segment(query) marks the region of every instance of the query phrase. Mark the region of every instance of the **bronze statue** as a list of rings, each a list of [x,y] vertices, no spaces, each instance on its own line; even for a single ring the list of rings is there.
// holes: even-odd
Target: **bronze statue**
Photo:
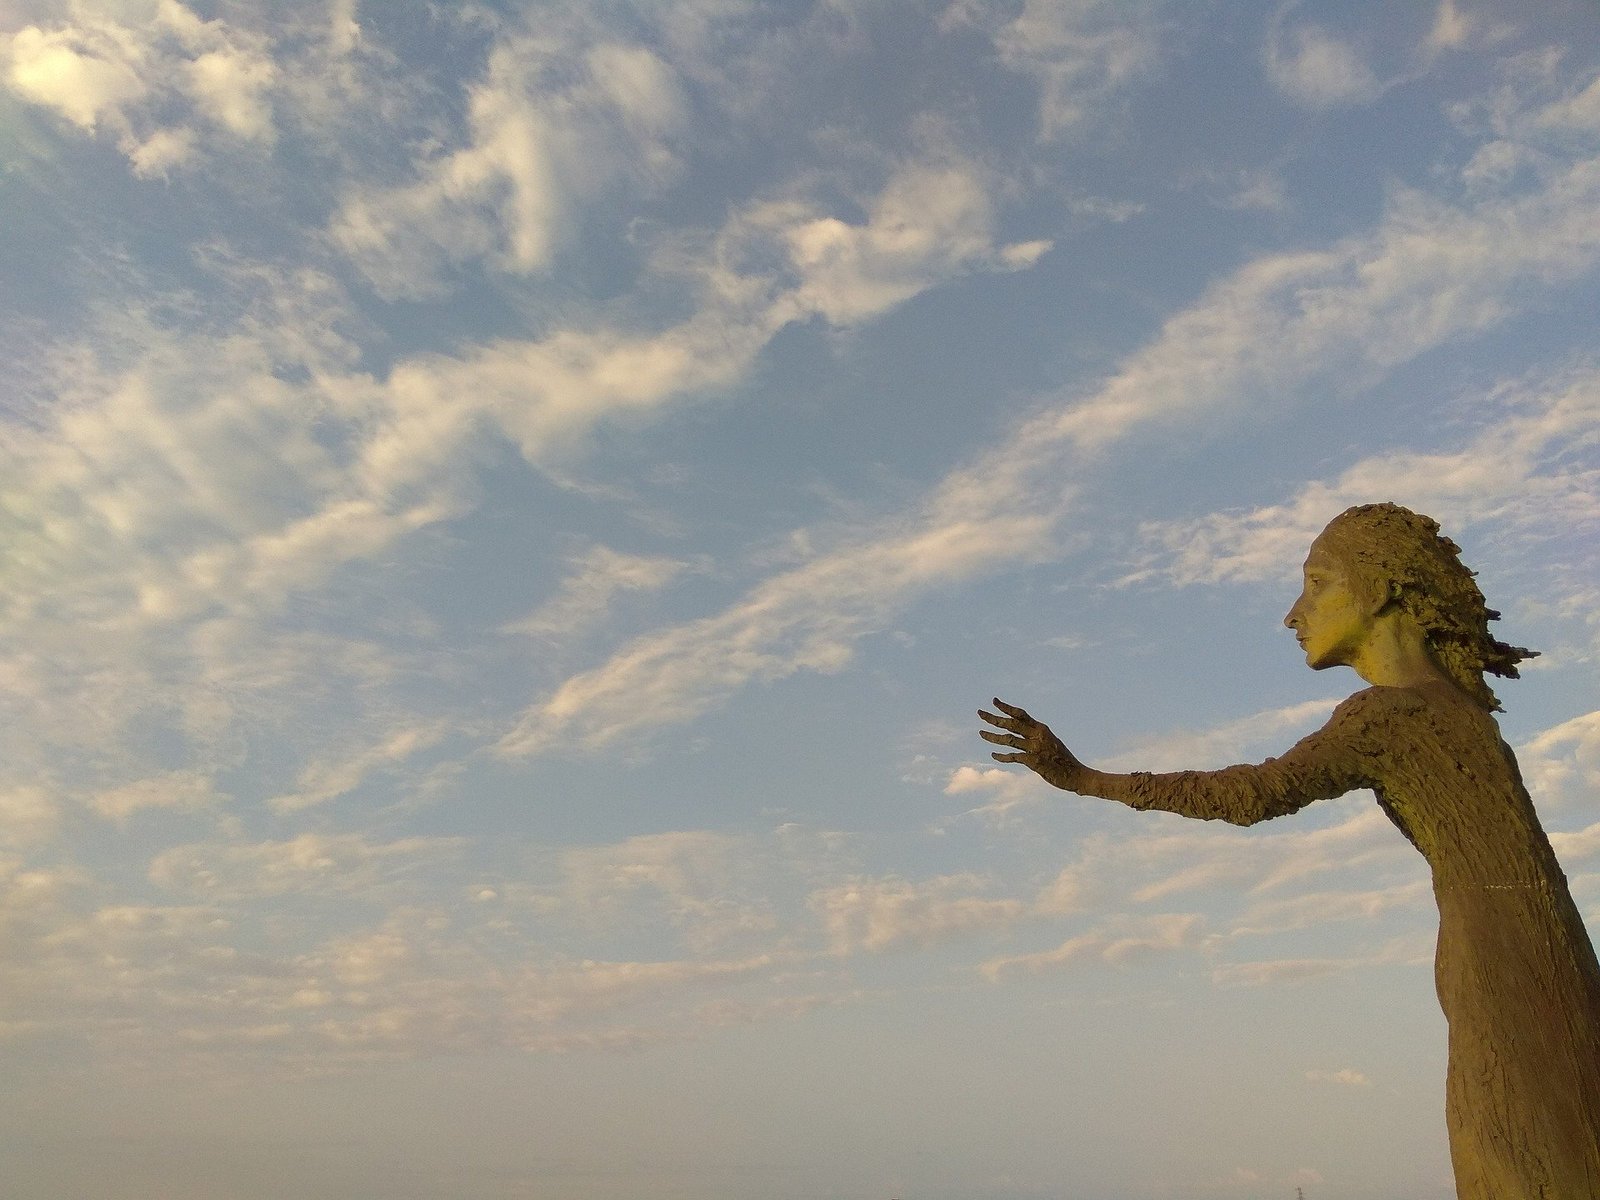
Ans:
[[[1435,521],[1390,503],[1354,507],[1333,520],[1315,541],[1304,564],[1304,589],[1285,618],[1314,670],[1348,664],[1371,686],[1340,703],[1325,726],[1275,759],[1213,771],[1109,774],[1083,765],[1045,725],[1000,699],[981,719],[1005,732],[981,731],[984,739],[1012,750],[993,759],[1024,764],[1056,787],[1129,805],[1244,826],[1293,812],[1316,800],[1370,787],[1387,816],[1429,861],[1440,916],[1434,980],[1450,1032],[1445,1111],[1459,1200],[1595,1200],[1600,1197],[1600,963],[1514,762],[1491,714],[1500,708],[1483,672],[1516,678],[1516,663],[1534,653],[1494,639],[1487,623],[1497,618]]]

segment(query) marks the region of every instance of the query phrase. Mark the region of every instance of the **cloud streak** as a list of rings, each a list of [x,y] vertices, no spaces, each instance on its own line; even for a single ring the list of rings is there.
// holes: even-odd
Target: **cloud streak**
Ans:
[[[1158,548],[1128,581],[1160,575],[1177,584],[1246,582],[1287,577],[1296,570],[1306,548],[1329,519],[1350,505],[1382,496],[1435,515],[1455,529],[1492,520],[1516,525],[1560,512],[1563,523],[1591,524],[1600,518],[1600,479],[1575,452],[1600,438],[1600,369],[1585,364],[1535,384],[1502,387],[1490,402],[1493,420],[1457,450],[1425,453],[1393,451],[1359,460],[1331,481],[1312,481],[1287,502],[1243,513],[1214,514],[1194,520],[1148,523],[1141,533]]]
[[[270,39],[220,20],[207,21],[176,0],[161,0],[150,7],[149,21],[126,23],[86,5],[73,5],[68,19],[47,26],[27,25],[0,40],[3,80],[20,99],[55,111],[86,135],[109,132],[139,178],[165,177],[171,170],[194,164],[201,141],[270,146],[277,136],[272,97],[279,73]]]
[[[1400,189],[1376,229],[1319,251],[1272,255],[1247,263],[1172,319],[1091,394],[1042,413],[968,467],[950,474],[909,519],[916,532],[865,530],[848,544],[758,584],[721,614],[639,638],[599,666],[571,677],[525,713],[498,748],[511,756],[536,754],[558,744],[602,745],[624,733],[692,720],[749,682],[768,682],[802,670],[837,670],[850,656],[850,645],[925,592],[1050,551],[1058,519],[1072,506],[1044,480],[1065,477],[1154,421],[1185,422],[1206,414],[1229,417],[1294,385],[1344,369],[1374,378],[1458,336],[1492,326],[1517,311],[1528,289],[1559,287],[1584,275],[1600,257],[1600,232],[1590,217],[1600,198],[1600,160],[1581,156],[1548,168],[1538,187],[1517,195],[1460,205]],[[1508,427],[1510,445],[1490,460],[1486,443],[1454,465],[1432,461],[1424,478],[1454,479],[1464,493],[1492,470],[1501,481],[1499,495],[1527,480],[1562,440],[1593,425],[1593,390],[1585,375]],[[1236,564],[1280,563],[1288,540],[1303,550],[1300,527],[1277,519],[1258,523],[1271,534],[1245,552],[1230,553],[1226,535],[1191,526],[1171,530],[1171,545],[1183,548],[1181,580],[1203,571],[1218,579]],[[1341,485],[1352,490],[1408,466],[1355,470]],[[1587,475],[1552,481],[1589,495]],[[923,560],[923,570],[895,569],[912,557]],[[1327,499],[1307,496],[1305,511]]]

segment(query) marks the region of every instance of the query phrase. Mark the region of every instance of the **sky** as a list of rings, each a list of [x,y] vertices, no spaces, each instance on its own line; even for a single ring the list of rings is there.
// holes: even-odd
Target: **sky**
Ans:
[[[1591,928],[1600,917],[1600,5],[1489,0],[631,0],[410,4],[355,0],[0,0],[0,1167],[18,1200],[622,1200],[1290,1200],[1441,1200],[1452,1195],[1443,1117],[1445,1029],[1431,986],[1435,916],[1424,863],[1362,792],[1244,831],[1073,796],[990,760],[974,714],[996,694],[1049,722],[1083,760],[1109,770],[1211,767],[1279,754],[1361,684],[1347,669],[1312,674],[1282,624],[1310,538],[1348,504],[1392,499],[1439,518],[1503,616],[1498,635],[1542,654],[1498,688],[1510,742]]]

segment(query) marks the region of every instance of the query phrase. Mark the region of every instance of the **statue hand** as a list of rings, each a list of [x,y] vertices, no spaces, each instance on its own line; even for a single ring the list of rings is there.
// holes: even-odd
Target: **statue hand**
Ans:
[[[992,702],[1004,715],[999,715],[982,710],[978,714],[982,720],[1008,732],[1001,733],[980,729],[980,736],[990,743],[1016,748],[1016,753],[992,753],[992,759],[1002,763],[1021,762],[1053,786],[1068,790],[1076,790],[1074,786],[1086,768],[1045,724],[1031,717],[1025,710],[1007,704],[996,698]]]

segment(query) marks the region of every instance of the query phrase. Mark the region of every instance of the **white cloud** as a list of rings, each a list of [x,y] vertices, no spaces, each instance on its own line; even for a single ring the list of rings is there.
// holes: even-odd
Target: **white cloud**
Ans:
[[[498,430],[513,441],[532,464],[548,461],[606,420],[636,419],[687,393],[707,393],[734,381],[776,330],[729,321],[730,314],[710,309],[660,333],[635,335],[604,328],[559,331],[541,340],[496,342],[455,357],[425,355],[398,363],[382,385],[352,380],[351,399],[373,410],[353,473],[367,493],[386,496],[458,474],[467,466],[468,453],[488,431]]]
[[[1039,117],[1041,136],[1047,140],[1077,131],[1106,114],[1115,95],[1151,71],[1162,59],[1160,4],[1118,0],[1025,0],[1020,9],[983,0],[954,0],[941,15],[940,24],[946,29],[975,24],[989,29],[999,60],[1010,68],[1033,77],[1040,88]]]
[[[1465,47],[1479,23],[1476,18],[1462,11],[1455,0],[1440,0],[1433,23],[1425,43],[1428,48],[1436,50],[1458,50]]]
[[[214,807],[226,799],[215,787],[213,780],[204,773],[181,769],[97,792],[90,799],[91,806],[102,816],[124,822],[134,813],[150,809],[173,809],[193,811]]]
[[[1572,455],[1573,449],[1600,439],[1600,369],[1585,365],[1532,387],[1502,388],[1493,399],[1492,421],[1459,450],[1427,453],[1392,451],[1358,461],[1331,481],[1314,481],[1285,503],[1242,513],[1213,514],[1199,519],[1146,524],[1142,533],[1159,548],[1129,580],[1160,573],[1178,585],[1284,578],[1297,574],[1307,548],[1326,522],[1352,504],[1388,498],[1434,516],[1454,529],[1484,521],[1559,520],[1564,526],[1600,520],[1600,477]]]
[[[1261,935],[1300,930],[1327,923],[1351,920],[1369,921],[1398,910],[1432,911],[1433,901],[1430,883],[1425,879],[1414,879],[1408,882],[1363,891],[1317,891],[1281,898],[1257,901],[1240,914],[1229,936],[1237,937]]]
[[[271,109],[266,95],[274,80],[276,69],[270,59],[230,47],[204,52],[185,65],[188,77],[187,89],[203,112],[236,136],[247,139],[270,141],[274,135]]]
[[[468,1049],[513,1048],[542,1052],[626,1046],[689,1035],[711,1018],[703,993],[740,989],[726,998],[749,1019],[792,1015],[838,998],[817,993],[817,979],[779,981],[785,958],[769,953],[672,959],[577,958],[551,952],[549,912],[521,913],[493,904],[468,908],[419,906],[420,888],[402,884],[403,873],[430,865],[455,848],[438,839],[375,843],[339,834],[277,843],[180,847],[158,858],[150,874],[161,885],[204,893],[208,904],[162,905],[99,901],[105,886],[61,869],[26,870],[0,857],[0,984],[8,998],[7,1037],[69,1033],[107,1061],[156,1053],[187,1070],[265,1051],[280,1068],[327,1073],[382,1057],[414,1057]],[[311,911],[288,922],[220,906],[264,896],[286,896]],[[355,895],[388,912],[376,926],[351,920]],[[621,1007],[640,1013],[644,1026],[618,1027],[607,1016]]]
[[[1349,1067],[1333,1071],[1309,1070],[1304,1073],[1307,1081],[1332,1083],[1345,1086],[1358,1087],[1371,1086],[1371,1080],[1361,1072]]]
[[[1563,864],[1569,865],[1600,857],[1600,822],[1596,822],[1579,831],[1573,832],[1552,831],[1549,835],[1552,846]]]
[[[1019,517],[955,519],[938,512],[919,529],[841,549],[762,582],[735,606],[718,615],[637,639],[600,668],[570,677],[546,699],[531,707],[497,746],[502,755],[527,756],[563,743],[596,748],[632,731],[689,720],[750,681],[774,681],[801,670],[836,672],[851,659],[853,641],[877,627],[911,595],[975,572],[1042,540],[1046,522]]]
[[[1237,181],[1237,189],[1223,201],[1225,207],[1240,210],[1278,213],[1286,211],[1289,207],[1286,182],[1281,172],[1270,168],[1243,173]]]
[[[1355,47],[1327,29],[1311,22],[1285,27],[1282,11],[1269,32],[1265,53],[1268,78],[1287,96],[1315,109],[1368,103],[1381,93],[1382,87]]]
[[[271,97],[278,74],[269,39],[222,20],[205,21],[176,0],[160,0],[124,22],[115,14],[89,5],[72,5],[69,18],[48,28],[29,24],[0,42],[6,85],[27,102],[54,109],[88,135],[109,131],[139,177],[157,177],[196,161],[200,137],[220,129],[237,141],[270,144],[276,136]]]
[[[0,981],[17,1021],[13,1032],[28,1034],[69,1033],[80,1041],[104,1032],[143,1035],[147,1022],[176,1008],[203,1008],[206,1000],[182,987],[197,974],[228,970],[225,942],[231,926],[212,908],[87,903],[93,890],[87,878],[58,870],[36,870],[9,875],[0,869],[0,943]],[[129,1021],[130,1012],[140,1012],[141,1020]]]
[[[1190,913],[1168,913],[1118,919],[1104,928],[1069,938],[1052,950],[994,958],[982,964],[981,971],[993,981],[1015,971],[1032,972],[1087,961],[1120,967],[1152,956],[1196,948],[1202,941],[1205,922],[1201,915]]]
[[[193,129],[158,128],[142,140],[132,140],[125,148],[135,175],[141,178],[166,178],[172,169],[181,166],[192,158],[196,148],[196,139]]]
[[[1292,822],[1279,831],[1271,827],[1247,834],[1172,817],[1141,816],[1141,831],[1091,835],[1081,841],[1078,855],[1034,899],[1034,911],[1045,915],[1078,913],[1091,908],[1106,910],[1164,902],[1179,894],[1199,895],[1223,887],[1227,894],[1246,899],[1276,892],[1292,910],[1297,889],[1318,878],[1368,881],[1375,870],[1386,873],[1385,886],[1404,886],[1425,872],[1424,864],[1374,803],[1362,796],[1322,803],[1336,813],[1332,824],[1308,828]],[[1262,913],[1260,908],[1246,911],[1235,924],[1239,932],[1249,932]],[[1329,919],[1345,919],[1351,914],[1330,910]],[[1257,902],[1271,907],[1271,898]]]
[[[14,551],[0,575],[0,614],[14,649],[3,667],[11,694],[28,697],[40,746],[93,747],[102,787],[121,784],[135,769],[115,759],[137,716],[182,724],[182,736],[201,758],[237,756],[244,719],[256,720],[251,739],[270,739],[282,723],[308,719],[316,703],[345,688],[340,720],[365,723],[365,712],[393,699],[354,683],[394,677],[398,643],[421,644],[396,630],[333,630],[325,605],[290,611],[289,598],[317,591],[349,563],[376,558],[399,540],[458,511],[458,498],[425,485],[454,486],[460,476],[438,472],[402,496],[366,493],[350,474],[349,455],[362,444],[371,410],[350,402],[355,377],[344,374],[350,344],[339,335],[349,316],[336,287],[316,272],[239,268],[223,257],[215,267],[221,277],[194,329],[154,327],[136,304],[128,317],[98,323],[91,346],[62,348],[51,362],[54,386],[33,427],[16,424],[6,445],[3,496]]]
[[[361,42],[362,34],[361,27],[357,18],[360,0],[328,0],[328,38],[330,49],[337,55],[348,55],[355,51]]]
[[[1515,310],[1511,290],[1527,283],[1555,284],[1578,277],[1600,257],[1600,235],[1586,215],[1600,197],[1600,175],[1585,158],[1552,173],[1544,188],[1466,208],[1451,207],[1415,191],[1397,190],[1385,217],[1370,234],[1341,241],[1327,250],[1275,255],[1253,261],[1208,290],[1195,305],[1170,319],[1149,346],[1131,356],[1098,392],[1061,413],[1054,435],[1092,445],[1112,442],[1145,420],[1227,409],[1339,367],[1372,378],[1450,338],[1494,325]]]
[[[915,882],[895,877],[858,879],[814,892],[809,902],[821,918],[835,952],[882,951],[902,943],[923,944],[970,932],[1009,925],[1025,913],[1025,906],[1015,899],[993,899],[980,895],[984,882],[973,874],[955,874]]]
[[[1529,283],[1560,284],[1591,268],[1600,252],[1600,228],[1591,217],[1600,200],[1600,173],[1586,160],[1551,171],[1538,190],[1461,209],[1401,190],[1376,230],[1321,251],[1271,256],[1248,263],[1169,322],[1091,395],[1023,424],[1010,438],[940,483],[925,508],[919,535],[864,532],[861,540],[757,585],[723,614],[639,638],[598,668],[574,676],[527,713],[500,745],[507,754],[532,754],[563,741],[562,730],[581,722],[583,744],[599,745],[627,731],[690,720],[749,681],[770,681],[803,669],[838,669],[850,657],[850,645],[927,587],[1038,554],[1048,546],[1062,504],[1060,485],[1075,458],[1102,450],[1147,422],[1229,411],[1336,368],[1376,376],[1460,334],[1494,325],[1517,308],[1512,293]],[[1497,478],[1506,490],[1528,481],[1515,468],[1590,422],[1594,395],[1580,379],[1542,404],[1533,400],[1514,441],[1489,458],[1397,463],[1354,473],[1339,483],[1370,500],[1373,482],[1394,478],[1398,467],[1464,495]],[[1251,542],[1249,553],[1227,553],[1227,532],[1174,526],[1171,543],[1183,555],[1177,577],[1230,575],[1299,561],[1308,542],[1302,526],[1326,522],[1328,494],[1309,495],[1290,521],[1259,522],[1271,538]],[[944,576],[895,569],[912,547],[940,545]],[[1556,475],[1549,484],[1574,496],[1588,495],[1583,475]]]
[[[943,164],[912,163],[895,172],[873,204],[865,225],[852,225],[833,217],[806,217],[804,206],[780,205],[750,215],[751,225],[773,227],[780,233],[799,285],[780,303],[778,310],[792,309],[796,316],[815,314],[837,326],[847,326],[878,316],[945,278],[977,269],[1017,270],[1030,266],[1051,246],[1047,240],[995,247],[991,189],[970,163]]]
[[[49,612],[91,623],[139,618],[139,608],[187,610],[216,603],[219,588],[238,595],[267,581],[238,573],[252,559],[252,540],[265,535],[268,554],[282,522],[294,520],[307,492],[332,491],[336,485],[336,462],[303,419],[312,394],[276,379],[271,347],[165,333],[133,320],[125,331],[146,341],[135,362],[64,371],[58,388],[59,410],[42,432],[17,438],[10,451],[18,512],[37,551],[27,574],[7,577],[5,598],[12,621]]]
[[[1532,114],[1528,123],[1530,133],[1593,135],[1600,132],[1600,78],[1596,78],[1581,90],[1577,90]]]
[[[771,1018],[796,1019],[820,1008],[842,1004],[860,998],[860,992],[848,991],[841,993],[819,993],[772,998],[755,1002],[724,999],[707,1002],[697,1010],[697,1018],[708,1025],[719,1026],[743,1025]]]
[[[1046,785],[1031,772],[996,768],[980,768],[961,766],[952,772],[943,790],[946,795],[992,794],[992,798],[963,814],[998,822],[1004,822],[1020,807],[1041,802],[1046,796]]]
[[[37,785],[15,785],[0,789],[0,846],[28,847],[47,842],[54,834],[60,822],[61,810],[60,800],[50,789]]]
[[[554,639],[570,637],[604,620],[614,596],[623,592],[649,592],[665,587],[690,565],[673,558],[625,554],[599,544],[572,560],[574,570],[561,583],[555,595],[530,614],[505,626],[505,632]]]
[[[781,326],[829,304],[858,318],[892,300],[862,298],[892,275],[896,295],[937,284],[949,271],[1014,268],[1016,257],[984,240],[989,207],[974,192],[980,173],[959,173],[954,219],[978,215],[951,251],[936,235],[951,229],[935,204],[931,225],[917,225],[912,198],[921,180],[957,178],[945,159],[936,169],[912,164],[892,175],[861,234],[857,273],[830,268],[810,279],[791,264],[708,287],[703,310],[658,333],[629,334],[605,328],[558,330],[536,341],[498,341],[457,355],[403,359],[382,381],[352,370],[351,307],[332,280],[311,271],[279,273],[215,265],[231,293],[207,309],[216,332],[156,328],[138,312],[103,329],[94,350],[64,357],[57,391],[37,432],[20,431],[9,447],[7,501],[20,518],[20,547],[0,581],[6,618],[42,655],[18,660],[21,690],[76,714],[53,728],[93,740],[143,706],[194,706],[202,692],[193,672],[238,672],[218,655],[240,651],[239,639],[214,632],[287,617],[292,597],[313,593],[350,564],[377,560],[402,540],[469,510],[482,440],[500,433],[537,464],[565,452],[604,419],[637,419],[681,395],[705,393],[737,378]],[[887,556],[848,553],[778,584],[722,628],[731,635],[683,679],[731,678],[747,668],[780,675],[797,668],[776,655],[739,655],[739,642],[792,626],[806,666],[837,666],[848,654],[848,635],[799,630],[817,611],[808,585],[858,596],[857,611],[839,624],[854,631],[871,626],[885,609],[877,589],[901,592],[1000,551],[981,523],[935,517]],[[533,618],[548,631],[605,592],[656,585],[671,573],[665,562],[618,560],[581,569],[557,607]],[[789,230],[822,219],[809,207],[758,233],[781,249]],[[193,639],[183,655],[172,655],[170,641],[129,640],[134,629]],[[279,642],[258,630],[251,653],[280,661]],[[643,688],[639,699],[671,709],[673,688]],[[79,664],[74,671],[47,670],[46,648]],[[72,682],[94,678],[96,694],[88,707]],[[328,786],[312,781],[294,794],[328,797]],[[749,228],[748,214],[735,216],[729,228]],[[103,714],[108,729],[82,719]]]
[[[572,967],[546,973],[542,977],[530,980],[535,1010],[548,1019],[577,1010],[592,1010],[630,1001],[643,995],[734,978],[771,967],[772,959],[765,955],[739,960],[617,961],[613,962],[586,960]]]
[[[1516,753],[1523,776],[1533,798],[1543,811],[1561,810],[1579,802],[1588,802],[1600,789],[1600,711],[1594,711],[1570,719],[1546,730],[1517,747]]]
[[[220,900],[289,894],[368,894],[378,884],[421,863],[433,863],[453,857],[460,849],[460,839],[415,837],[375,843],[357,834],[329,834],[303,833],[289,840],[254,843],[183,844],[162,852],[153,859],[148,872],[152,881],[168,889],[193,893]]]
[[[1210,977],[1216,986],[1224,988],[1274,986],[1292,986],[1317,979],[1375,966],[1401,965],[1420,968],[1432,966],[1433,960],[1432,938],[1429,931],[1421,931],[1391,940],[1372,953],[1341,958],[1310,958],[1265,960],[1222,964],[1213,969]]]
[[[19,96],[33,103],[51,107],[87,132],[94,132],[102,116],[120,117],[124,106],[141,99],[148,89],[135,68],[142,58],[140,49],[119,26],[113,24],[101,27],[44,29],[28,25],[9,38],[6,81]]]
[[[693,1013],[659,1013],[679,993],[717,988],[768,974],[775,962],[767,954],[734,959],[632,961],[596,960],[532,962],[512,969],[494,968],[478,949],[452,938],[449,919],[419,913],[389,920],[380,928],[333,940],[295,962],[301,985],[292,996],[279,988],[268,1010],[296,1019],[296,1041],[304,1054],[332,1053],[355,1062],[375,1054],[408,1057],[454,1050],[504,1047],[536,1052],[627,1047],[684,1034],[697,1020]],[[604,1023],[606,1013],[621,1006],[652,1011],[668,1024],[652,1029],[619,1030]]]
[[[657,910],[664,914],[693,952],[704,954],[737,938],[770,937],[779,927],[770,896],[790,872],[804,869],[766,839],[700,830],[640,835],[612,845],[571,848],[561,853],[562,888],[578,920],[635,925]]]
[[[418,953],[411,941],[391,927],[350,937],[341,938],[330,944],[321,956],[329,972],[338,983],[359,988],[390,984],[403,973],[409,973],[416,965]],[[319,994],[313,991],[307,1002]]]
[[[361,785],[372,772],[397,767],[415,755],[438,743],[448,731],[440,724],[403,726],[376,743],[347,755],[311,762],[300,771],[296,781],[296,790],[267,800],[268,805],[279,813],[289,813],[320,804],[349,793]]]
[[[1198,768],[1209,769],[1239,762],[1244,751],[1272,740],[1275,750],[1286,735],[1308,733],[1331,713],[1335,702],[1331,700],[1313,700],[1255,713],[1218,725],[1199,733],[1175,732],[1119,752],[1104,763],[1106,769],[1159,771]]]
[[[1213,969],[1211,979],[1218,987],[1249,987],[1297,984],[1345,972],[1359,965],[1354,959],[1288,959],[1224,964]]]
[[[415,163],[415,180],[394,186],[352,187],[329,230],[333,240],[386,296],[417,296],[441,290],[440,267],[487,255],[499,269],[521,275],[545,270],[572,231],[581,203],[623,180],[645,189],[675,170],[674,142],[686,121],[686,103],[673,68],[645,47],[605,43],[584,48],[557,37],[506,35],[491,49],[483,79],[470,90],[466,144]]]
[[[1043,241],[1000,246],[994,239],[992,197],[1003,184],[971,164],[940,155],[899,164],[865,205],[869,216],[861,225],[844,222],[807,200],[758,201],[735,213],[699,253],[663,257],[658,273],[685,278],[702,290],[698,312],[656,333],[632,333],[602,326],[558,330],[538,340],[500,340],[457,356],[432,355],[401,361],[382,385],[350,384],[348,403],[354,408],[379,408],[356,468],[370,491],[388,495],[458,461],[487,423],[513,440],[530,463],[541,463],[564,451],[604,420],[638,419],[679,396],[713,391],[734,382],[782,327],[817,317],[841,325],[861,323],[956,275],[1023,269],[1048,247]]]

